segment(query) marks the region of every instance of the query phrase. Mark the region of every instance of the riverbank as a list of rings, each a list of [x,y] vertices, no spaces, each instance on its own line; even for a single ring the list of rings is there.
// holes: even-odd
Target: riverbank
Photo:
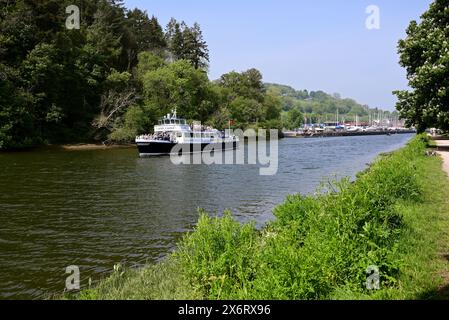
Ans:
[[[135,144],[112,144],[108,145],[104,144],[91,144],[85,143],[83,144],[75,144],[59,145],[49,146],[50,148],[54,148],[61,149],[67,151],[76,151],[95,150],[104,150],[122,148],[130,148],[135,147]]]
[[[132,148],[137,146],[131,143],[127,144],[113,144],[91,143],[78,143],[76,144],[51,144],[31,147],[23,148],[16,148],[4,150],[0,149],[0,153],[28,152],[41,151],[49,150],[70,151],[82,151],[105,150],[119,149],[128,148]]]
[[[260,232],[251,224],[241,225],[228,214],[221,218],[210,218],[203,213],[194,232],[184,237],[177,250],[162,263],[135,271],[116,266],[114,273],[93,288],[84,290],[74,298],[87,299],[422,299],[446,297],[449,269],[447,256],[449,239],[449,205],[447,201],[449,182],[441,167],[441,158],[425,156],[426,142],[420,137],[410,142],[407,147],[379,159],[353,183],[346,181],[325,185],[321,193],[313,197],[292,196],[275,210],[276,219]],[[367,271],[368,266],[378,266],[380,273],[380,291],[366,289]]]

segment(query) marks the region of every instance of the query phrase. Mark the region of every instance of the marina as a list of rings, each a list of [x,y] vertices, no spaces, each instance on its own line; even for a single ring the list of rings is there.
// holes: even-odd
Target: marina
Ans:
[[[372,136],[385,135],[389,136],[399,134],[416,134],[416,129],[412,128],[396,127],[359,127],[347,126],[338,124],[333,126],[321,125],[311,127],[307,127],[299,129],[292,131],[284,131],[283,134],[285,138],[314,138],[337,137],[345,137],[368,136]]]

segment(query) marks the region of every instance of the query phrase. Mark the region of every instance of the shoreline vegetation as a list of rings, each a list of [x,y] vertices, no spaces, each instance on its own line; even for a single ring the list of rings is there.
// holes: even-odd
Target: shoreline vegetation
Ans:
[[[56,145],[50,145],[46,148],[53,148],[62,150],[67,151],[79,151],[100,150],[118,149],[127,148],[134,148],[136,144],[110,144],[90,143],[82,143],[78,144],[74,144]]]
[[[352,99],[321,91],[297,90],[289,86],[263,82],[263,74],[255,68],[228,72],[215,79],[209,79],[209,48],[199,24],[190,25],[172,18],[164,28],[155,16],[136,8],[128,10],[121,1],[84,1],[81,14],[81,28],[77,30],[66,29],[66,9],[70,1],[40,0],[37,4],[33,1],[0,1],[0,152],[56,144],[98,141],[96,142],[130,143],[139,135],[150,133],[159,119],[176,108],[179,114],[191,122],[195,120],[218,129],[225,129],[233,122],[232,128],[296,129],[304,123],[319,123],[341,119],[366,121],[381,118],[398,119],[398,113],[384,111],[361,104]]]
[[[314,300],[319,299],[440,299],[449,297],[449,232],[449,205],[447,197],[449,193],[449,180],[441,168],[442,158],[426,156],[429,140],[424,134],[412,139],[404,149],[380,156],[366,171],[359,174],[355,182],[344,180],[325,184],[312,196],[292,195],[274,210],[275,219],[260,231],[252,224],[240,224],[227,212],[220,218],[211,217],[201,211],[199,221],[194,231],[184,236],[176,250],[163,261],[138,270],[127,269],[117,265],[113,273],[93,287],[83,289],[80,293],[63,295],[63,299],[160,299],[164,300],[193,299],[235,299],[239,300],[260,299]],[[380,290],[367,290],[367,269],[373,266],[379,267]]]
[[[34,152],[54,150],[59,151],[87,151],[106,150],[119,149],[134,148],[137,146],[132,143],[116,143],[108,144],[98,143],[92,142],[94,143],[83,143],[61,144],[45,144],[40,146],[36,146],[24,148],[14,148],[6,150],[0,150],[3,153],[13,153],[20,152],[18,153],[29,152]]]

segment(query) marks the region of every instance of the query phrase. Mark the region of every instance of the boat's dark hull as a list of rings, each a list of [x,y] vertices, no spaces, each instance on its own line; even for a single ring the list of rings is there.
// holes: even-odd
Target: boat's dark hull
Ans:
[[[213,147],[215,151],[226,150],[232,150],[238,148],[238,142],[237,141],[233,142],[214,143],[194,144],[188,144],[166,143],[152,142],[144,143],[140,142],[136,144],[141,157],[150,156],[154,156],[176,154],[190,154],[194,153],[203,152],[207,146],[209,151]]]

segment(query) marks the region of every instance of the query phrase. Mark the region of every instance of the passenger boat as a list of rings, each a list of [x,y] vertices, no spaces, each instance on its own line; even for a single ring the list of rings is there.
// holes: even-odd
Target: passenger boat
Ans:
[[[176,110],[159,120],[159,124],[154,127],[154,134],[143,135],[136,137],[136,143],[140,157],[156,156],[176,154],[188,154],[200,152],[207,150],[221,151],[238,149],[239,143],[239,139],[237,136],[228,134],[212,128],[199,125],[188,125],[186,119],[177,118]]]

